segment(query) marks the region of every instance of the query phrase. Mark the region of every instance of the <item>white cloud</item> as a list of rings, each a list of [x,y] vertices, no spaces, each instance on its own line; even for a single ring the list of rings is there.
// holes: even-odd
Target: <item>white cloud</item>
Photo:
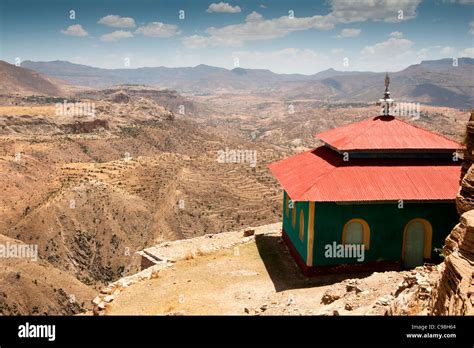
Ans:
[[[137,34],[141,34],[145,36],[165,38],[174,36],[179,35],[180,31],[176,25],[162,23],[160,22],[152,22],[138,28],[135,32]]]
[[[428,57],[429,49],[425,48],[421,48],[417,53],[416,58],[417,61],[421,61],[426,59]]]
[[[183,37],[182,42],[186,47],[191,48],[201,48],[208,47],[210,43],[209,38],[199,35],[191,35],[193,36]]]
[[[80,37],[88,36],[88,32],[87,31],[83,29],[82,25],[78,24],[77,24],[69,26],[66,30],[61,30],[61,33],[66,34],[64,35]]]
[[[135,21],[133,18],[129,17],[123,17],[116,15],[107,15],[99,20],[98,23],[117,28],[133,28],[136,26]]]
[[[398,22],[415,18],[416,16],[416,10],[421,1],[422,0],[400,0],[396,1],[392,0],[360,0],[356,1],[352,0],[333,0],[330,2],[331,6],[331,15],[335,17],[340,23],[360,22],[368,20],[391,22]]]
[[[443,47],[440,51],[440,54],[445,57],[452,57],[454,55],[455,51],[456,50],[452,47],[446,46],[447,47]]]
[[[206,12],[211,13],[240,13],[242,9],[238,6],[232,6],[228,3],[221,2],[219,3],[214,3],[210,4]]]
[[[390,37],[389,39],[383,42],[377,43],[371,46],[367,46],[363,48],[361,52],[363,56],[382,57],[391,57],[402,54],[406,52],[413,46],[414,42],[406,39],[400,38]]]
[[[205,29],[208,36],[196,35],[182,39],[185,45],[190,48],[194,48],[214,46],[240,46],[246,41],[252,41],[270,39],[282,37],[291,32],[305,30],[312,28],[325,29],[330,29],[334,27],[334,24],[324,16],[319,16],[296,18],[292,18],[285,16],[269,20],[263,18],[258,12],[253,12],[246,17],[245,23],[229,25],[220,28],[212,27]]]
[[[199,35],[191,35],[193,36],[185,37],[181,40],[185,46],[189,48],[202,48],[207,47],[211,45],[210,38]]]
[[[285,16],[266,20],[260,13],[254,12],[247,16],[243,23],[228,25],[219,28],[213,27],[205,29],[206,35],[195,35],[182,40],[187,47],[205,47],[222,45],[231,46],[241,45],[246,41],[267,40],[282,37],[292,32],[313,29],[324,30],[333,29],[337,24],[359,22],[370,20],[378,21],[395,22],[416,18],[416,10],[421,0],[362,0],[358,1],[348,0],[330,0],[331,12],[326,15],[318,15],[307,17],[293,17]],[[403,17],[399,18],[400,11]]]
[[[462,49],[458,49],[448,46],[444,47],[442,47],[439,51],[439,57],[442,58],[453,58],[470,57],[474,57],[474,47],[467,48],[460,50]]]
[[[225,26],[220,28],[210,27],[206,31],[212,39],[222,40],[236,42],[250,41],[276,38],[284,36],[291,32],[305,30],[313,28],[320,29],[333,29],[334,23],[327,17],[321,16],[305,17],[297,18],[299,17],[291,18],[288,16],[283,16],[278,18],[267,20],[255,13],[248,16],[244,23]]]
[[[351,28],[346,28],[344,29],[343,29],[338,37],[341,38],[349,38],[356,37],[360,35],[361,29]]]
[[[474,35],[474,21],[471,21],[469,24],[469,33],[473,35]]]
[[[413,47],[415,43],[412,41],[405,38],[399,38],[390,36],[387,40],[366,46],[361,50],[360,55],[349,57],[351,58],[350,65],[352,70],[388,71],[397,71],[403,69],[412,64],[418,63],[421,60],[425,59],[429,49],[424,49],[414,50]]]
[[[237,47],[242,46],[242,41],[234,40],[230,38],[208,37],[199,35],[194,35],[182,38],[182,43],[189,48],[195,48],[214,47],[218,46]]]
[[[389,36],[394,38],[401,39],[403,37],[403,33],[399,31],[393,31],[395,32],[391,32],[389,35]]]
[[[101,41],[110,42],[114,42],[118,41],[122,39],[129,38],[133,37],[133,34],[130,32],[128,31],[118,30],[101,36],[100,39]]]
[[[245,20],[246,22],[257,21],[263,20],[263,16],[257,12],[255,11],[254,11],[248,15]]]
[[[459,57],[469,57],[474,58],[474,47],[469,47],[471,48],[462,49],[464,50],[459,51],[458,56]]]

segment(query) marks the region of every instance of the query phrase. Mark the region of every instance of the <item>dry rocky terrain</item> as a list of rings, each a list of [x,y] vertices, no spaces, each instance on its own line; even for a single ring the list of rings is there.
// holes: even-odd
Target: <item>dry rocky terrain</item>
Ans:
[[[315,145],[314,133],[378,114],[375,106],[355,106],[318,107],[313,100],[286,101],[254,96],[182,96],[171,91],[137,86],[120,86],[103,90],[82,90],[67,102],[94,104],[95,115],[58,113],[56,103],[64,103],[63,97],[27,96],[1,96],[0,119],[0,204],[2,237],[17,243],[38,245],[40,263],[0,259],[0,269],[4,274],[3,280],[16,279],[0,289],[0,308],[2,314],[72,314],[90,309],[92,298],[102,286],[139,272],[141,259],[137,252],[160,243],[275,223],[281,220],[281,191],[265,164]],[[235,305],[225,304],[232,298],[222,298],[223,307],[214,313],[299,313],[303,314],[364,313],[372,311],[379,297],[396,292],[405,275],[393,274],[393,282],[384,284],[376,274],[363,280],[360,288],[381,289],[357,304],[363,291],[349,291],[339,299],[320,307],[319,297],[344,278],[336,277],[310,281],[299,276],[276,235],[268,235],[270,243],[280,254],[269,254],[277,266],[292,270],[282,284],[302,294],[300,304],[283,311],[283,306],[293,292],[284,292],[277,286],[261,255],[257,238],[248,241],[241,247],[242,255],[250,257],[245,267],[224,248],[216,250],[216,255],[205,253],[182,260],[160,273],[153,286],[159,287],[160,276],[166,284],[173,284],[173,273],[197,283],[200,272],[211,280],[224,262],[236,268],[214,285],[214,290],[226,297],[224,288],[238,279],[243,291],[236,294],[240,299]],[[414,121],[457,139],[463,139],[464,125],[469,115],[459,110],[422,106],[422,118]],[[226,148],[256,151],[257,159],[255,168],[248,163],[218,163],[218,152]],[[191,307],[182,309],[175,306],[170,287],[161,289],[170,299],[166,306],[156,302],[156,314],[183,310],[193,314]],[[211,307],[198,305],[195,313],[211,313]],[[344,312],[339,309],[341,301],[354,303]],[[379,314],[388,309],[393,301],[389,299],[383,304]],[[305,296],[315,295],[315,299],[306,303]],[[205,265],[213,263],[213,256],[218,260],[214,268]],[[120,309],[117,301],[116,313],[126,311],[125,306]],[[262,293],[252,294],[260,285]]]
[[[364,274],[329,275],[307,278],[302,275],[281,238],[281,225],[277,223],[225,233],[165,243],[144,250],[142,254],[146,259],[145,270],[110,284],[95,298],[93,314],[100,315],[291,315],[413,315],[428,314],[431,293],[440,274],[437,266],[424,266],[411,271],[397,272],[379,272]]]
[[[1,79],[0,86],[0,95],[5,93],[9,95],[16,94],[31,94],[40,93],[44,95],[61,95],[65,93],[65,89],[60,86],[61,82],[57,79],[37,73],[38,72],[10,64],[0,60],[0,75]]]
[[[46,261],[12,257],[13,258],[2,258],[0,262],[0,314],[5,315],[47,315],[56,314],[71,315],[80,313],[92,307],[90,300],[94,295],[96,291],[78,280],[72,275],[56,268]],[[0,235],[0,244],[5,245],[22,245],[26,243]]]
[[[278,221],[280,194],[264,163],[274,160],[274,154],[258,143],[247,146],[258,153],[257,165],[253,167],[246,163],[217,163],[217,152],[227,146],[232,149],[239,149],[243,144],[232,139],[225,140],[217,135],[200,129],[189,119],[178,117],[151,99],[118,92],[101,101],[81,100],[95,103],[96,115],[56,115],[54,105],[31,103],[22,98],[24,105],[6,105],[0,109],[0,160],[2,193],[0,197],[1,229],[4,235],[26,243],[38,245],[40,258],[49,265],[76,278],[87,287],[94,288],[138,270],[135,252],[159,242],[230,230],[256,222],[264,224]],[[21,313],[36,313],[36,309],[23,307]],[[4,291],[7,296],[19,289],[12,287]],[[52,309],[50,313],[65,313]]]
[[[209,96],[194,96],[190,97],[195,103],[198,109],[202,109],[202,105],[207,105],[206,109],[194,116],[194,119],[208,129],[216,130],[273,146],[281,155],[289,151],[300,151],[305,148],[315,147],[317,143],[313,136],[318,133],[346,124],[364,120],[379,115],[380,108],[374,104],[347,103],[321,106],[319,101],[311,99],[282,99],[250,95],[213,95]],[[465,125],[469,118],[469,112],[452,108],[420,105],[420,117],[403,116],[399,117],[415,125],[438,132],[458,141],[462,141],[465,133]]]

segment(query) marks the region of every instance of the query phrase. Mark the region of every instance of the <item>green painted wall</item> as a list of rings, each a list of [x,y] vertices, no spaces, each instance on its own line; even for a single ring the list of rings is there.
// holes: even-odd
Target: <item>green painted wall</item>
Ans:
[[[438,255],[433,249],[442,247],[447,236],[459,220],[455,207],[455,203],[430,203],[404,203],[403,209],[399,209],[397,203],[340,205],[335,203],[315,203],[315,230],[313,260],[313,265],[331,265],[345,263],[356,263],[356,259],[348,259],[328,258],[324,256],[326,244],[332,244],[335,240],[339,245],[342,240],[342,234],[345,223],[351,219],[356,218],[364,219],[370,225],[370,249],[365,251],[364,262],[385,260],[390,261],[401,261],[402,255],[403,233],[406,225],[411,219],[420,218],[428,220],[431,224],[433,231],[431,257],[433,261],[441,261]]]
[[[307,256],[307,234],[308,218],[309,202],[294,202],[294,209],[296,209],[296,221],[294,229],[292,223],[292,211],[291,207],[288,211],[288,216],[286,216],[285,209],[286,196],[288,195],[284,191],[283,200],[283,227],[296,249],[306,262]],[[305,218],[305,233],[302,242],[299,237],[300,212],[303,209]]]
[[[406,225],[411,219],[420,218],[428,220],[433,227],[432,248],[431,256],[434,263],[442,260],[433,249],[443,247],[445,239],[452,229],[460,221],[454,203],[404,203],[403,208],[399,209],[397,203],[368,204],[347,204],[325,203],[315,202],[313,266],[331,265],[347,263],[356,263],[356,259],[328,258],[324,256],[326,244],[336,243],[341,244],[343,228],[347,221],[356,218],[364,219],[370,225],[370,250],[365,250],[364,262],[377,261],[400,261],[402,256],[403,233]],[[296,249],[305,261],[307,257],[307,233],[309,202],[296,202],[296,223],[294,229],[291,223],[291,208],[287,217],[285,213],[286,192],[283,194],[283,227]],[[305,217],[305,234],[302,242],[299,238],[299,229],[300,209],[303,209]]]

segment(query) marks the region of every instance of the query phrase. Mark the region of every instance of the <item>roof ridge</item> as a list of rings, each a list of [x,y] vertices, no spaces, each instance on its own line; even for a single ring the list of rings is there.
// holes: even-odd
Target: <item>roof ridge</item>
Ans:
[[[343,144],[340,145],[342,146],[346,146],[349,144],[353,144],[354,141],[367,133],[375,124],[375,122],[372,122],[365,130],[355,137],[353,138],[349,141]],[[371,118],[357,122],[349,124],[352,125],[358,123],[367,122],[367,124],[370,120],[374,120],[374,118],[370,119]]]
[[[313,135],[313,137],[324,142],[325,144],[327,143],[318,136],[325,133],[327,133],[332,132],[336,130],[339,130],[343,128],[350,127],[357,124],[362,123],[366,123],[371,120],[368,117],[367,119],[359,120],[361,121],[352,122],[345,124],[339,127],[329,129],[322,132],[316,133],[318,134]],[[349,142],[345,142],[344,145],[345,145],[350,142],[349,140]],[[360,134],[356,137],[358,137],[363,134]]]
[[[278,163],[282,161],[284,161],[292,157],[298,156],[307,153],[312,153],[316,150],[320,148],[324,148],[330,150],[330,151],[334,151],[327,146],[325,145],[321,145],[319,146],[314,148],[286,158],[284,158],[278,161],[271,163],[270,163],[266,166],[270,169],[271,166]],[[332,166],[334,167],[330,169],[316,177],[313,179],[316,181],[325,176],[329,173],[334,171],[338,166]],[[299,195],[301,196],[314,186],[314,184],[312,184]],[[340,164],[340,159],[338,159],[338,164]]]
[[[304,196],[304,194],[316,185],[316,181],[320,181],[321,180],[328,175],[335,171],[335,170],[341,166],[339,166],[341,162],[340,156],[339,155],[337,165],[334,166],[329,170],[321,174],[315,178],[313,184],[301,193],[300,196]],[[331,151],[335,151],[325,145],[321,145],[321,146],[314,148],[311,152],[319,148],[321,148],[323,147]]]
[[[387,123],[393,122],[382,127],[382,121],[386,121],[379,116],[376,116],[344,125],[340,127],[316,134],[314,137],[340,152],[358,149],[363,149],[368,150],[370,146],[369,135],[377,135],[381,129],[389,135],[396,136],[393,140],[387,141],[381,140],[380,149],[407,149],[411,148],[430,149],[444,149],[455,150],[463,148],[463,144],[456,139],[456,140],[435,130],[425,128],[423,125],[414,124],[399,117],[391,116]],[[404,144],[401,140],[397,140],[399,135],[403,139],[409,139],[408,143]],[[415,136],[423,140],[414,141],[410,139],[415,137]],[[372,147],[377,149],[380,147],[372,142]],[[403,129],[406,136],[404,137]],[[425,140],[426,144],[422,145]]]
[[[437,135],[447,140],[455,143],[462,146],[462,144],[457,141],[452,139],[448,137],[443,134],[436,132],[438,131],[429,130],[420,126],[415,125],[407,121],[400,118],[394,117],[394,119],[404,123],[408,125],[431,134]]]

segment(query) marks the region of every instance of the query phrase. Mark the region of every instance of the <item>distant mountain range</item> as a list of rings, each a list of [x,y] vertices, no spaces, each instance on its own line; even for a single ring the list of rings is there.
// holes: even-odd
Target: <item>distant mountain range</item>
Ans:
[[[53,78],[43,76],[37,72],[10,64],[0,60],[0,94],[10,94],[14,93],[23,94],[35,94],[58,95],[64,93],[60,86],[60,82]]]
[[[231,70],[204,65],[179,68],[156,67],[129,69],[103,69],[61,61],[42,62],[24,61],[21,66],[74,85],[101,88],[122,84],[141,84],[171,88],[183,93],[202,94],[229,93],[276,95],[286,99],[309,98],[329,103],[360,102],[373,102],[379,99],[383,91],[384,73],[326,70],[313,75],[289,74],[277,74],[268,70],[236,68]],[[451,58],[431,61],[424,61],[398,72],[390,73],[392,95],[396,100],[419,102],[427,104],[465,108],[474,106],[474,58],[459,58],[455,67]]]

